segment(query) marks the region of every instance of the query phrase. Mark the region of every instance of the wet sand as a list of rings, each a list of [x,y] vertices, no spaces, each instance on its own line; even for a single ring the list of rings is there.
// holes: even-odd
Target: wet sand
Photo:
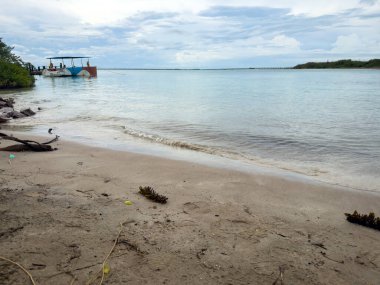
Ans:
[[[105,276],[104,284],[274,284],[282,268],[284,284],[380,284],[380,232],[347,222],[343,213],[357,211],[364,213],[372,211],[379,215],[380,193],[354,191],[321,184],[310,183],[273,175],[253,174],[209,167],[199,164],[86,146],[64,141],[56,142],[57,151],[45,153],[15,153],[16,157],[9,163],[9,153],[0,151],[0,255],[20,263],[28,269],[38,284],[85,284],[99,270],[104,259],[112,247],[122,222],[121,234],[108,262],[111,271]],[[12,264],[0,260],[0,284],[29,284],[27,275]],[[169,198],[167,205],[155,203],[138,194],[138,186],[149,186]],[[124,205],[125,200],[130,200],[133,205]],[[7,142],[1,141],[0,146],[6,146]]]

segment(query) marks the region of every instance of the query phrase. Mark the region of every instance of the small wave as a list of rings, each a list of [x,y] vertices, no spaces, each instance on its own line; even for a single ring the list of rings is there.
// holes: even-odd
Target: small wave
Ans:
[[[133,137],[137,138],[156,143],[158,143],[173,147],[195,151],[202,152],[210,154],[218,154],[218,150],[211,147],[197,144],[191,144],[186,142],[173,140],[165,138],[155,134],[148,134],[141,131],[130,129],[123,127],[124,129],[124,133]]]
[[[309,176],[316,176],[316,173],[324,173],[324,170],[315,171],[315,169],[310,170],[304,167],[302,169],[298,169],[282,163],[281,162],[254,156],[248,154],[237,152],[224,148],[220,148],[213,146],[209,146],[191,143],[175,140],[169,139],[156,134],[149,133],[139,130],[132,129],[127,127],[123,126],[123,132],[128,135],[146,141],[154,143],[162,144],[167,146],[179,148],[188,150],[195,151],[227,158],[230,159],[243,161],[257,164],[263,166],[276,168],[294,172],[302,174]]]
[[[36,104],[39,104],[44,103],[53,102],[53,100],[49,99],[43,99],[39,100],[35,100],[30,103]]]
[[[162,144],[167,146],[179,148],[187,150],[195,151],[227,158],[230,159],[243,161],[256,164],[267,167],[272,167],[305,175],[310,176],[317,176],[316,172],[320,173],[324,173],[324,170],[315,171],[315,169],[310,170],[305,168],[299,169],[290,166],[270,159],[266,159],[242,153],[236,152],[222,148],[197,144],[189,143],[187,142],[169,139],[156,134],[149,134],[145,132],[138,130],[132,129],[125,127],[121,127],[124,129],[124,133],[133,137],[146,141],[154,143]]]
[[[279,169],[311,177],[317,181],[332,184],[339,186],[348,187],[353,189],[378,192],[378,190],[372,186],[364,187],[359,184],[354,183],[351,185],[342,180],[336,179],[331,169],[327,168],[323,168],[297,163],[288,163],[271,159],[267,159],[233,151],[216,147],[190,143],[166,138],[156,134],[149,134],[143,131],[131,129],[123,126],[123,132],[128,135],[149,142],[162,144],[167,146],[205,153],[206,154],[215,155],[229,159],[252,163],[266,168]]]
[[[66,118],[68,119],[61,120],[61,122],[74,122],[76,121],[80,122],[87,121],[91,121],[94,119],[90,116],[84,115],[77,115],[77,116]]]

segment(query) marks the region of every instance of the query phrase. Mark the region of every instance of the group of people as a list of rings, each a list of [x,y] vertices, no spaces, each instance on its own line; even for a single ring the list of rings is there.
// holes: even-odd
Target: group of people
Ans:
[[[66,68],[66,65],[61,62],[59,66],[60,69],[65,68]],[[49,69],[53,69],[54,67],[53,63],[51,62],[50,61],[49,68]],[[87,67],[91,66],[90,65],[89,60],[87,60]]]
[[[52,62],[50,62],[49,67],[49,69],[57,68],[56,67],[55,68]],[[62,69],[62,68],[66,68],[66,65],[63,65],[61,62],[59,68]]]

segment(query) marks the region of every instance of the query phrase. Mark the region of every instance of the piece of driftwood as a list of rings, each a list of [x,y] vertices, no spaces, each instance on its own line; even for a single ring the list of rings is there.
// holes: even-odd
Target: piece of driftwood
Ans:
[[[28,151],[42,152],[47,151],[52,151],[57,149],[52,147],[49,144],[58,140],[59,136],[57,136],[53,139],[47,142],[41,143],[35,141],[29,140],[22,140],[15,137],[12,137],[7,135],[3,133],[0,133],[0,139],[15,141],[22,144],[17,144],[8,146],[3,148],[0,148],[0,151],[11,151],[15,152]]]
[[[360,214],[355,210],[353,214],[345,213],[347,221],[375,229],[380,230],[380,217],[376,217],[374,213],[372,212],[367,215],[368,214]]]
[[[156,202],[164,204],[167,203],[168,197],[159,194],[155,192],[155,191],[152,187],[148,186],[144,187],[140,186],[139,189],[139,193],[146,197],[147,198]]]

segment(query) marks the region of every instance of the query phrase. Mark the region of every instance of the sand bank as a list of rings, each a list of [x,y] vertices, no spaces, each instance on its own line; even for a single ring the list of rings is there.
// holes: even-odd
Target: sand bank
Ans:
[[[44,153],[17,153],[10,165],[8,159],[9,153],[0,152],[0,255],[21,263],[30,271],[38,284],[69,284],[76,277],[74,284],[84,284],[101,266],[103,260],[111,248],[118,233],[120,222],[124,223],[120,237],[108,263],[111,269],[104,284],[272,284],[279,275],[279,266],[284,270],[284,284],[380,284],[380,232],[346,222],[344,213],[356,210],[363,212],[375,211],[379,215],[380,194],[347,190],[262,174],[251,174],[224,169],[213,168],[194,163],[171,160],[138,154],[115,151],[60,141],[55,144],[59,151]],[[27,276],[13,265],[0,260],[0,284],[28,284]],[[148,185],[170,198],[164,206],[153,202],[138,194],[139,185]],[[132,205],[124,205],[125,200],[132,200]]]

